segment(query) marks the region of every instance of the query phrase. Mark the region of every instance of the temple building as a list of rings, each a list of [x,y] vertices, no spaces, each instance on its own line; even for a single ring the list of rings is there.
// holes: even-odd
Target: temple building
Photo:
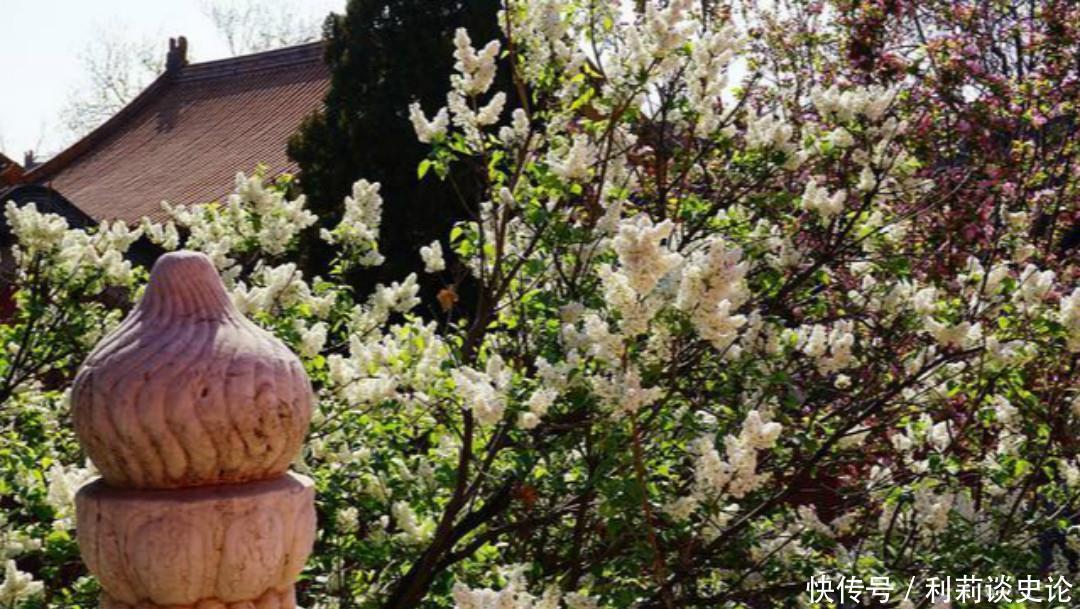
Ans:
[[[313,43],[215,61],[188,63],[186,39],[170,39],[165,71],[124,108],[92,132],[46,161],[38,161],[28,152],[22,165],[0,154],[0,209],[10,200],[19,205],[33,203],[41,211],[62,215],[71,227],[86,227],[110,219],[137,225],[143,217],[164,220],[163,200],[178,206],[220,201],[234,189],[236,173],[263,168],[268,178],[298,170],[285,154],[288,141],[304,118],[320,109],[331,78],[322,58],[322,43]],[[14,311],[9,277],[14,265],[8,250],[13,236],[0,213],[0,320],[7,319]],[[137,263],[149,265],[161,252],[144,238],[134,244],[128,254]]]
[[[251,172],[258,166],[265,167],[267,178],[298,169],[286,156],[286,143],[305,117],[319,110],[329,85],[329,71],[323,62],[321,42],[213,61],[189,64],[185,38],[171,39],[165,71],[123,109],[79,141],[37,166],[24,168],[0,159],[0,193],[21,203],[47,192],[54,194],[53,201],[71,205],[94,222],[117,219],[134,224],[145,216],[157,220],[164,219],[163,199],[177,206],[218,201],[233,190],[236,171]]]

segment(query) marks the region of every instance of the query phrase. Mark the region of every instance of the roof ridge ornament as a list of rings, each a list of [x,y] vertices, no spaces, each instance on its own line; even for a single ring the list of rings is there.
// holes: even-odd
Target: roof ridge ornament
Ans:
[[[187,52],[188,46],[187,40],[185,36],[178,36],[178,38],[169,38],[169,48],[166,60],[166,72],[175,72],[182,68],[188,64]]]

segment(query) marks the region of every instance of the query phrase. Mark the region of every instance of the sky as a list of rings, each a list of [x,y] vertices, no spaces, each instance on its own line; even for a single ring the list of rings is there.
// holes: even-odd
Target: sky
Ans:
[[[205,61],[229,56],[227,45],[203,10],[208,0],[0,0],[0,11],[4,26],[0,40],[0,152],[21,163],[24,151],[34,149],[51,156],[68,141],[58,115],[72,90],[78,87],[84,76],[80,54],[100,31],[119,31],[132,40],[160,40],[162,56],[166,53],[168,37],[187,36],[190,60]],[[342,11],[346,0],[286,0],[299,16],[320,16],[332,11]]]

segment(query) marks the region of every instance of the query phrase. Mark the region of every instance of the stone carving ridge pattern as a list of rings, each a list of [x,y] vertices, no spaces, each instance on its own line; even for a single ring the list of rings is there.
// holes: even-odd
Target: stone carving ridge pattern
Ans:
[[[175,488],[265,479],[284,473],[301,447],[311,416],[312,389],[300,361],[277,339],[242,316],[233,305],[210,261],[201,255],[184,252],[164,256],[155,267],[144,298],[119,327],[94,349],[76,377],[72,394],[73,420],[79,439],[104,478],[114,486],[137,488]]]

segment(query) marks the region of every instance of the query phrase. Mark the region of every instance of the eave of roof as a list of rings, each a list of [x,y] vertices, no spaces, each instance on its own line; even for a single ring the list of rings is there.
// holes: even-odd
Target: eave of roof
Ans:
[[[6,205],[9,200],[20,206],[33,203],[40,212],[57,214],[65,218],[70,226],[78,228],[83,228],[95,225],[95,221],[84,212],[69,201],[60,193],[48,187],[35,184],[21,184],[23,185],[7,186],[0,185],[0,206]],[[8,246],[10,238],[10,230],[5,219],[0,216],[0,246]]]
[[[23,168],[20,164],[0,152],[0,188],[5,186],[14,185],[22,182],[24,177],[25,172]]]

